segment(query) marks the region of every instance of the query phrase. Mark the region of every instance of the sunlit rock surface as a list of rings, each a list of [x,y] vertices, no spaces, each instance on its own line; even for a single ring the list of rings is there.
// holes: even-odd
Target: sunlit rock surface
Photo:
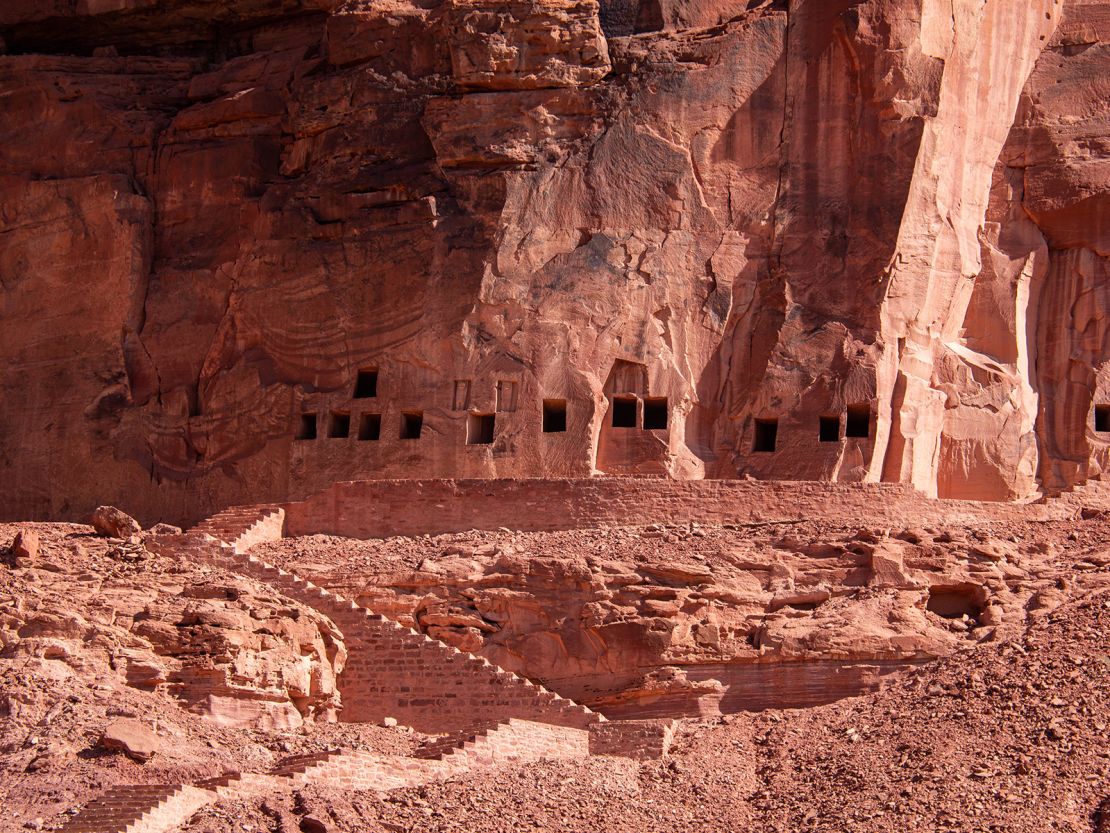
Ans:
[[[7,466],[5,516],[80,519],[98,503],[124,503],[142,520],[192,521],[232,503],[305,497],[338,480],[384,477],[580,476],[597,473],[907,482],[931,496],[1020,501],[1100,475],[1110,449],[1110,380],[1105,371],[1108,3],[904,0],[759,2],[663,0],[389,0],[175,0],[169,3],[7,4],[0,13],[0,278],[1,282],[0,459]]]

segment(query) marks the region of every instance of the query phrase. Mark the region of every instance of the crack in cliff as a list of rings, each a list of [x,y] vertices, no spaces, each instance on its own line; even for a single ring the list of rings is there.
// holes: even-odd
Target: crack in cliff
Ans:
[[[783,38],[783,77],[782,118],[778,146],[779,165],[774,202],[774,209],[771,213],[771,222],[769,248],[769,257],[778,259],[775,253],[778,243],[778,220],[788,161],[784,150],[787,145],[787,138],[791,112],[790,101],[790,78],[791,36],[792,20],[789,3],[783,11],[786,19]]]

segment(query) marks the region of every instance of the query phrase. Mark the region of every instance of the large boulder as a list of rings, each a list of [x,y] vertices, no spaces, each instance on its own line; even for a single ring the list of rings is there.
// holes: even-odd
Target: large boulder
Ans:
[[[142,532],[142,527],[135,519],[115,507],[109,506],[98,506],[91,515],[90,522],[98,534],[105,537],[127,539]]]
[[[31,529],[23,529],[16,534],[10,549],[10,563],[14,566],[26,566],[32,563],[37,559],[40,543],[38,533]]]
[[[121,719],[112,722],[106,727],[100,740],[100,747],[110,751],[121,751],[137,762],[144,763],[150,760],[159,749],[159,739],[153,731],[137,720]]]

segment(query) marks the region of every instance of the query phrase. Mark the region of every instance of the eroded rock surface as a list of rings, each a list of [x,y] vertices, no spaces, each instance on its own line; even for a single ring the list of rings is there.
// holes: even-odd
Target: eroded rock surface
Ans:
[[[521,764],[489,758],[441,783],[389,790],[329,773],[300,786],[263,777],[160,818],[195,833],[301,827],[311,817],[339,830],[418,829],[455,833],[477,828],[624,831],[666,824],[676,830],[771,828],[888,830],[894,826],[935,829],[1092,830],[1105,799],[1106,723],[1110,708],[1105,635],[1110,619],[1110,523],[1094,509],[1065,522],[1032,519],[868,530],[820,519],[699,526],[662,524],[543,533],[483,532],[364,541],[317,536],[268,541],[251,552],[323,583],[355,588],[424,630],[457,642],[476,638],[479,652],[526,668],[581,669],[587,693],[617,714],[684,714],[686,721],[607,722],[607,731],[666,729],[673,742],[664,760],[631,760],[605,754]],[[337,747],[392,757],[403,770],[423,737],[388,717],[369,723],[327,723],[326,700],[310,701],[321,721],[280,722],[300,701],[304,678],[277,684],[271,670],[325,669],[318,647],[338,648],[329,622],[256,582],[210,566],[228,554],[213,546],[188,546],[194,537],[160,532],[136,542],[98,537],[87,527],[58,524],[0,525],[0,546],[31,530],[39,536],[39,557],[30,565],[0,564],[0,797],[6,830],[60,829],[81,819],[106,791],[125,785],[229,784],[228,772],[269,772],[290,754],[322,761]],[[435,688],[426,660],[441,653],[429,640],[413,638],[414,696]],[[385,668],[397,652],[362,643],[351,629],[351,668]],[[882,659],[935,652],[949,655],[875,683]],[[103,750],[106,729],[144,758],[145,763]],[[505,676],[479,661],[459,658],[488,684]],[[143,738],[113,730],[119,722],[140,724]],[[576,680],[561,676],[546,682],[565,692]],[[302,584],[304,598],[325,598]]]
[[[195,520],[229,504],[307,496],[337,480],[373,477],[555,476],[612,473],[908,482],[932,496],[1024,500],[1101,474],[1110,446],[1110,389],[1103,378],[1107,2],[720,0],[388,0],[180,0],[118,4],[6,4],[0,16],[0,143],[3,388],[21,393],[0,400],[0,458],[9,465],[7,516],[82,519],[102,500],[127,503],[142,522]]]
[[[1071,523],[943,529],[914,528],[862,530],[802,522],[734,529],[688,525],[546,533],[478,533],[359,542],[327,537],[295,539],[262,546],[266,556],[422,632],[531,678],[613,717],[634,718],[708,715],[825,703],[874,689],[882,677],[979,644],[1005,640],[1067,599],[1068,569],[1095,570],[1106,560],[1102,553],[1062,563],[1056,536],[1071,531]]]
[[[84,527],[71,527],[68,536],[54,536],[41,546],[37,561],[5,571],[0,577],[0,657],[35,664],[45,663],[64,678],[79,678],[91,685],[125,686],[175,697],[182,705],[223,725],[293,728],[307,721],[333,721],[340,702],[334,683],[347,657],[341,632],[325,617],[249,580],[193,564],[178,564],[147,552],[141,544],[108,545]]]

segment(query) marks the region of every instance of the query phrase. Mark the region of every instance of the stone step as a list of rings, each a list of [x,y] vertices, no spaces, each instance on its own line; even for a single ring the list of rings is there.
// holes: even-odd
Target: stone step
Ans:
[[[330,750],[328,751],[295,756],[279,761],[271,771],[272,775],[287,777],[304,773],[311,768],[319,766],[342,756],[341,750]]]
[[[59,830],[65,833],[166,833],[180,826],[198,809],[216,798],[214,793],[188,785],[150,785],[116,788],[90,803]]]

